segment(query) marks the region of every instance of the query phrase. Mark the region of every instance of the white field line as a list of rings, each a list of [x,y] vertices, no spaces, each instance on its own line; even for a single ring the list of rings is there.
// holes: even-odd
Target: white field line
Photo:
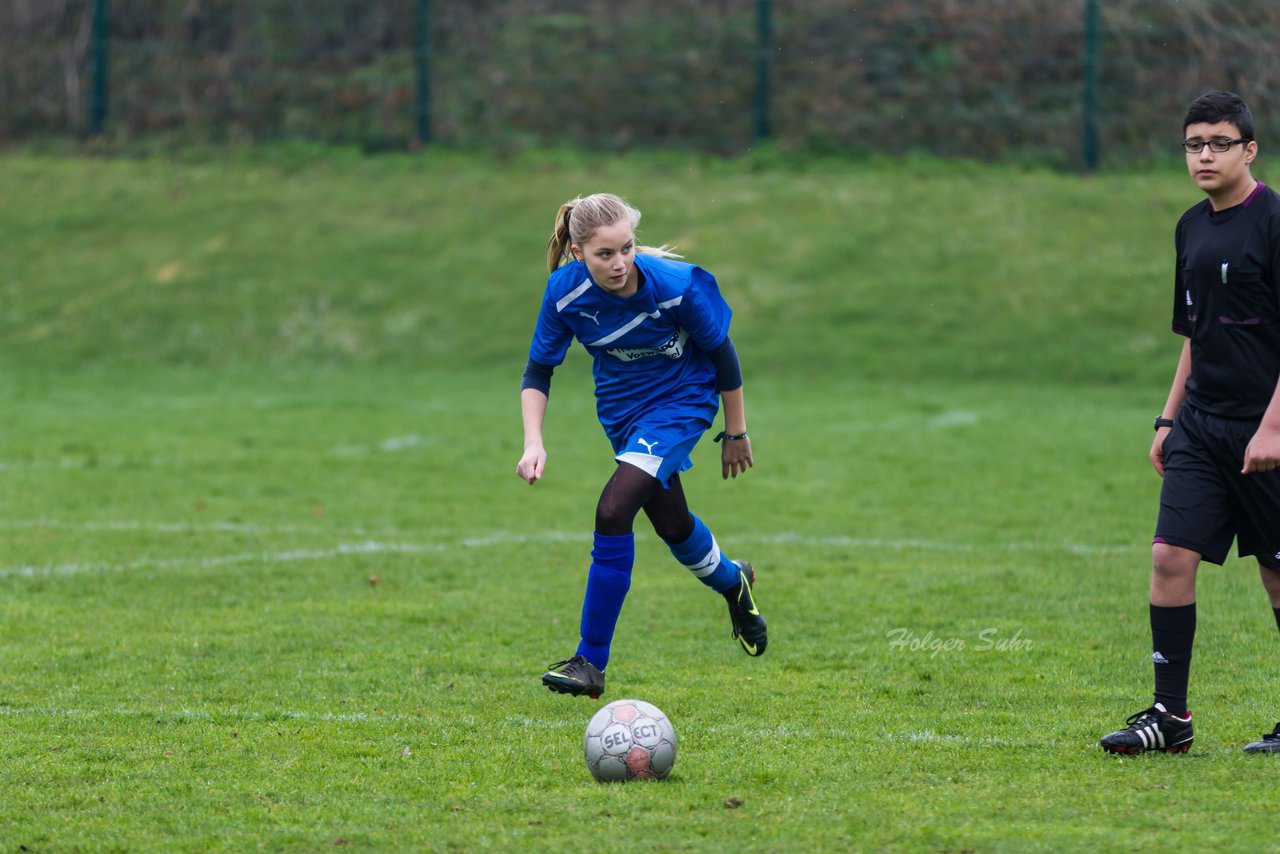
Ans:
[[[772,534],[725,534],[724,541],[798,546],[905,550],[1065,552],[1080,555],[1095,555],[1145,553],[1150,550],[1146,544],[1107,546],[1045,541],[1012,541],[983,544],[957,542],[939,539],[856,537],[841,535],[812,535],[793,532],[780,532]],[[201,523],[169,523],[128,520],[81,522],[45,518],[25,519],[0,519],[0,528],[44,528],[83,531],[100,531],[172,533],[219,533],[296,534],[363,537],[368,536],[401,537],[415,533],[401,529],[375,530],[356,528],[334,529],[313,525],[261,525],[250,523],[217,522]],[[436,549],[454,547],[470,548],[497,545],[572,542],[590,542],[590,534],[582,532],[550,531],[531,533],[498,531],[489,534],[463,538],[450,543],[434,543],[423,548]]]
[[[322,560],[341,556],[398,553],[414,554],[447,551],[449,547],[442,545],[423,545],[366,541],[359,543],[350,543],[324,549],[300,549],[271,552],[247,553],[201,558],[155,559],[143,559],[121,564],[96,563],[35,566],[23,565],[0,568],[0,577],[34,577],[65,576],[89,573],[120,572],[143,569],[164,569],[194,567],[207,568],[240,563],[272,563],[317,560]]]
[[[336,529],[317,525],[301,525],[291,524],[263,525],[251,523],[223,522],[194,523],[180,522],[169,523],[128,520],[113,520],[80,522],[47,518],[17,519],[0,518],[0,529],[44,529],[88,532],[201,533],[233,533],[269,535],[284,534],[337,537],[404,537],[418,532],[395,529],[374,530],[359,528]],[[463,547],[473,547],[490,545],[579,541],[590,542],[591,533],[551,531],[532,534],[501,532],[480,536],[461,538],[454,544]],[[434,544],[432,548],[447,547],[447,544]]]
[[[143,558],[125,563],[90,563],[35,566],[24,564],[0,568],[0,577],[43,577],[105,572],[193,567],[204,568],[247,563],[271,563],[322,560],[348,555],[444,553],[457,550],[509,545],[532,545],[552,543],[590,543],[590,535],[579,532],[548,531],[531,534],[506,532],[427,543],[364,540],[323,548],[308,548],[243,553],[199,558]],[[810,536],[793,533],[763,535],[737,535],[726,537],[726,542],[759,543],[809,549],[818,548],[960,552],[1011,551],[1020,552],[1065,552],[1078,555],[1135,554],[1146,551],[1144,546],[1087,546],[1064,543],[1013,542],[990,544],[955,543],[942,540],[865,538],[838,536]],[[63,523],[52,520],[0,520],[0,527],[52,527],[83,530],[174,532],[243,532],[335,535],[340,532],[286,526],[278,528],[215,523],[204,525],[129,522]]]
[[[1151,548],[1147,545],[1100,546],[1057,542],[1015,541],[980,544],[910,538],[878,538],[850,537],[838,535],[812,536],[789,533],[779,533],[766,535],[747,535],[734,537],[733,541],[757,542],[776,545],[788,545],[905,550],[931,550],[975,552],[998,551],[1029,552],[1066,552],[1079,555],[1093,555],[1147,553]]]
[[[112,456],[110,457],[96,457],[91,460],[81,457],[63,457],[56,459],[21,461],[0,461],[0,472],[43,471],[55,469],[77,470],[91,468],[117,469],[128,465],[145,465],[149,467],[156,467],[174,462],[173,458],[155,457],[133,460],[124,457]]]
[[[139,457],[120,455],[97,455],[67,456],[29,460],[0,460],[0,472],[9,471],[78,470],[91,468],[112,469],[132,467],[160,468],[169,466],[200,465],[231,459],[246,460],[253,458],[253,453],[243,451],[221,456],[207,455],[162,456]],[[440,437],[411,434],[391,437],[369,443],[337,445],[329,450],[336,455],[349,457],[379,453],[388,454],[400,453],[439,444]]]
[[[315,526],[289,525],[260,525],[249,523],[219,522],[199,523],[173,523],[120,520],[76,522],[44,518],[28,519],[0,519],[0,528],[21,529],[62,529],[91,532],[96,531],[121,532],[180,533],[212,532],[217,533],[259,533],[264,534],[289,533],[365,535],[365,531],[334,531]]]
[[[90,720],[109,718],[172,718],[208,722],[322,723],[363,724],[421,724],[440,721],[428,716],[356,712],[352,713],[242,710],[234,709],[212,711],[182,707],[149,709],[125,708],[84,709],[40,706],[24,708],[1,706],[0,717],[35,719],[46,718],[70,718]],[[706,734],[749,739],[754,742],[798,740],[807,741],[826,741],[833,737],[852,738],[859,734],[841,729],[817,729],[784,725],[773,727],[746,727],[711,724],[698,730]],[[910,732],[882,732],[875,738],[910,743],[946,744],[968,747],[1025,747],[1025,742],[1002,738],[939,733],[925,730]],[[525,728],[578,732],[581,722],[559,719],[536,718],[525,715],[507,715],[501,722],[503,731]],[[450,717],[447,722],[468,728],[476,726],[479,722],[472,716]]]
[[[128,708],[85,709],[49,707],[0,707],[0,717],[33,718],[81,718],[90,720],[115,717],[140,718],[173,717],[190,720],[214,722],[219,721],[320,722],[360,723],[364,722],[383,723],[420,722],[428,720],[420,716],[361,713],[341,713],[325,712],[317,714],[282,710],[275,712],[231,710],[212,711],[183,708],[132,709]]]
[[[431,436],[427,437],[415,434],[400,436],[390,437],[372,444],[349,444],[336,446],[331,449],[333,453],[344,456],[368,454],[373,452],[390,453],[396,453],[436,444],[442,441],[440,437]]]

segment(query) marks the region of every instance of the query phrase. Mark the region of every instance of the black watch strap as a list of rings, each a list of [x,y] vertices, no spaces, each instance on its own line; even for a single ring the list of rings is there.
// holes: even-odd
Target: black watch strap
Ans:
[[[1175,423],[1174,420],[1160,416],[1155,418],[1154,425],[1154,429],[1158,430],[1163,427],[1173,427]]]

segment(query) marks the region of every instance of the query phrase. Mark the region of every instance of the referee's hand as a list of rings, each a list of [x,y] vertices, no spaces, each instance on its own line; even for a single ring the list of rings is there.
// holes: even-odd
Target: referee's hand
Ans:
[[[1149,458],[1156,472],[1162,477],[1164,476],[1163,443],[1168,434],[1172,429],[1168,427],[1161,427],[1156,432],[1149,454]]]
[[[1261,426],[1250,441],[1245,451],[1242,474],[1271,471],[1280,468],[1280,429],[1269,428],[1265,426]]]

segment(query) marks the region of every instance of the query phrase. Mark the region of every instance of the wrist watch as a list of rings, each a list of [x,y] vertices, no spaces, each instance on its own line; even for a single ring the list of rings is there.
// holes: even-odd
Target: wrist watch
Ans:
[[[1158,430],[1163,427],[1173,427],[1175,423],[1174,420],[1159,416],[1155,418],[1154,425],[1154,429]]]

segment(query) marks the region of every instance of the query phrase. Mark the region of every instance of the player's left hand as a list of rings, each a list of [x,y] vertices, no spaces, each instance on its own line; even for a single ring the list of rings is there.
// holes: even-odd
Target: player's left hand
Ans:
[[[754,464],[752,455],[750,437],[739,440],[724,440],[722,447],[722,478],[727,479],[732,476],[735,480],[739,474],[744,472]]]
[[[1280,430],[1270,429],[1261,426],[1250,441],[1245,451],[1242,474],[1271,471],[1280,468]]]

